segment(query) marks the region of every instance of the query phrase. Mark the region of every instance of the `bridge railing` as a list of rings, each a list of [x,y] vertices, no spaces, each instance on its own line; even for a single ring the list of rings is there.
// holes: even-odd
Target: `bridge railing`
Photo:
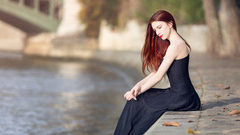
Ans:
[[[44,29],[51,31],[55,31],[57,28],[61,20],[62,16],[62,14],[63,0],[1,0],[0,3],[0,10],[1,10],[8,13],[18,17],[34,24]]]

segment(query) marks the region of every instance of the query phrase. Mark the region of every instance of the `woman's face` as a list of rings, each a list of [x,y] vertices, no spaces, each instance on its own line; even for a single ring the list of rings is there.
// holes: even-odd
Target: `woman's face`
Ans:
[[[153,21],[151,25],[153,29],[160,38],[164,40],[168,39],[170,35],[171,31],[171,23],[167,23],[163,21]]]

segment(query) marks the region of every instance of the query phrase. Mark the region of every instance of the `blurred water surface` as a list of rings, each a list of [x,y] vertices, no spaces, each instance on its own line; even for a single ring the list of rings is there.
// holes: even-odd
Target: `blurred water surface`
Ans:
[[[105,135],[112,134],[119,116],[123,107],[124,103],[123,95],[126,90],[129,90],[130,86],[125,75],[119,70],[96,63],[77,60],[66,61],[68,60],[49,59],[31,58],[25,57],[20,54],[4,53],[0,53],[0,134],[10,135],[35,134],[48,134],[55,135],[53,134],[86,135]]]

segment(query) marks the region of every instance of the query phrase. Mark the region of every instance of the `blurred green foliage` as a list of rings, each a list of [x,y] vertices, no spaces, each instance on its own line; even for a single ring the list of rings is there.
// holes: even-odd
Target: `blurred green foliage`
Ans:
[[[153,14],[157,11],[161,9],[167,10],[171,13],[172,13],[178,24],[202,23],[204,23],[204,13],[201,0],[140,0],[140,7],[138,11],[135,11],[135,17],[142,22],[146,23]],[[119,16],[121,11],[126,9],[120,9],[121,3],[124,1],[118,0],[79,0],[80,4],[82,5],[82,9],[79,13],[79,19],[86,25],[85,34],[86,36],[91,37],[98,37],[100,28],[100,25],[102,20],[106,20],[108,24],[109,24],[114,27],[120,25],[121,20],[119,20]]]
[[[181,24],[201,23],[204,23],[204,12],[201,0],[141,0],[141,4],[142,3],[140,10],[137,13],[137,18],[138,18],[146,23],[147,23],[151,16],[157,11],[161,9],[161,10],[165,10],[171,13],[174,17],[176,21],[176,23]]]
[[[85,34],[86,36],[91,37],[98,37],[100,28],[101,21],[104,19],[110,24],[115,27],[118,23],[118,19],[117,21],[118,16],[120,1],[121,0],[79,0],[80,4],[82,5],[82,9],[79,13],[79,17],[82,22],[86,25]]]

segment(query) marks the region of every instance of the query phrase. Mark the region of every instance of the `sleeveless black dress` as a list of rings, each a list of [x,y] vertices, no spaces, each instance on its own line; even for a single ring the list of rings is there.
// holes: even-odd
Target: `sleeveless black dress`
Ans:
[[[189,74],[189,55],[184,58],[178,60],[174,60],[167,72],[170,84],[170,88],[164,89],[152,88],[141,94],[141,95],[137,96],[137,100],[133,100],[127,101],[119,120],[117,126],[115,130],[114,135],[141,135],[145,133],[155,122],[164,112],[169,111],[190,111],[199,110],[201,105],[200,99],[193,86],[190,79]]]

